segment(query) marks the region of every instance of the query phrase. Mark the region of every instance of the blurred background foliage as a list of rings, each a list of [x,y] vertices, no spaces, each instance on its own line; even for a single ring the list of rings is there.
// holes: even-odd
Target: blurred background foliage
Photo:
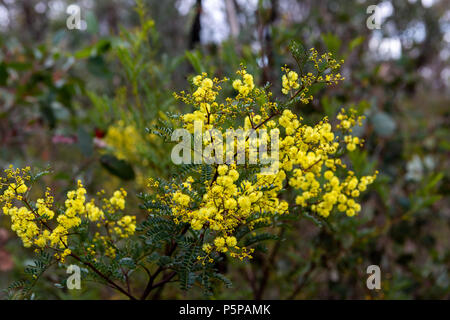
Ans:
[[[167,177],[179,173],[169,158],[171,147],[162,137],[171,120],[170,114],[191,111],[173,99],[172,92],[186,89],[188,77],[204,71],[219,76],[232,76],[243,62],[261,85],[271,82],[274,92],[280,92],[280,67],[286,64],[294,69],[296,64],[288,52],[288,43],[293,40],[344,59],[343,74],[347,79],[336,87],[316,87],[314,101],[294,110],[311,123],[326,115],[332,118],[341,107],[355,107],[368,117],[357,133],[367,141],[364,151],[353,152],[349,160],[356,171],[367,175],[377,168],[380,174],[375,184],[365,196],[360,215],[352,219],[335,215],[324,221],[300,212],[302,218],[288,223],[279,230],[278,240],[261,245],[252,263],[225,262],[219,267],[233,282],[233,289],[216,290],[214,298],[243,299],[373,299],[450,298],[449,124],[450,120],[450,8],[445,0],[330,1],[318,0],[188,0],[143,1],[91,0],[0,0],[0,166],[3,170],[11,163],[17,166],[50,167],[54,175],[44,177],[43,182],[57,192],[57,200],[81,177],[91,192],[104,188],[108,191],[121,186],[129,190],[131,211],[143,217],[136,194],[143,190],[149,177]],[[12,280],[20,278],[30,261],[31,254],[8,229],[9,220],[0,215],[0,288],[6,288]],[[112,291],[87,283],[80,291],[54,287],[66,270],[56,267],[34,288],[37,299],[63,299],[118,298]],[[382,274],[382,290],[366,289],[366,267],[373,264],[380,265]],[[194,289],[184,294],[169,285],[164,292],[157,292],[154,298],[204,298],[201,290]],[[69,30],[66,26],[68,5],[76,5],[82,16],[81,30]],[[381,29],[370,30],[366,25],[367,6],[378,3]]]

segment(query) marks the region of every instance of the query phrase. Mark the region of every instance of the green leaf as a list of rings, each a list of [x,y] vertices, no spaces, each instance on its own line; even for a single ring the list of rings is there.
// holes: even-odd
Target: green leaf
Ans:
[[[109,154],[105,154],[100,158],[100,162],[104,168],[105,168],[112,174],[124,180],[131,180],[135,178],[135,174],[133,168],[127,161],[119,159],[113,155]]]
[[[307,60],[308,55],[305,49],[299,42],[292,40],[289,45],[289,50],[293,56],[299,64],[303,65]]]
[[[88,58],[87,65],[88,70],[95,76],[105,78],[110,76],[110,73],[109,68],[107,64],[102,56],[92,56]]]
[[[136,268],[136,264],[134,260],[132,258],[128,257],[125,257],[119,260],[119,266],[123,266],[128,268],[130,269],[134,269]]]
[[[327,48],[332,54],[336,56],[339,52],[339,50],[341,46],[341,40],[335,35],[331,33],[327,33],[327,34],[322,35],[322,39],[324,42]]]
[[[51,101],[47,99],[44,99],[47,101],[40,101],[40,110],[42,117],[47,123],[50,129],[55,129],[57,120],[53,109],[51,105]]]
[[[371,119],[372,124],[373,123],[375,131],[380,137],[388,137],[394,134],[395,131],[397,127],[397,125],[395,121],[388,113],[380,111],[381,112],[377,112]]]
[[[268,233],[261,233],[254,236],[251,236],[245,239],[244,244],[244,246],[249,246],[258,243],[262,241],[271,240],[277,240],[279,237],[276,235],[275,235]]]
[[[348,46],[350,51],[353,51],[355,48],[359,46],[364,42],[365,38],[366,37],[360,36],[358,37],[357,37],[350,42],[349,46]]]
[[[8,78],[8,74],[6,64],[3,62],[4,63],[0,63],[0,86],[6,86]]]
[[[227,288],[232,288],[233,286],[232,282],[228,278],[221,274],[217,273],[213,273],[212,276],[212,277],[217,279],[224,283]]]
[[[202,63],[201,62],[201,53],[198,51],[186,51],[185,56],[186,54],[186,57],[193,67],[197,74],[202,74],[200,73],[205,72],[205,69]]]
[[[82,153],[85,157],[89,157],[92,156],[94,150],[93,143],[93,137],[82,127],[81,126],[78,130],[77,136],[78,140],[78,145]]]

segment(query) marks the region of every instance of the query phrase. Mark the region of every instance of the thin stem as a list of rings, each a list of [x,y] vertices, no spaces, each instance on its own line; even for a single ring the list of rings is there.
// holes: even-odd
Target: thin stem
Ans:
[[[70,256],[87,266],[91,269],[98,275],[107,282],[113,287],[128,297],[132,300],[137,300],[137,298],[132,295],[124,289],[115,283],[115,282],[105,275],[89,262],[83,261],[80,257],[75,254],[71,253]]]

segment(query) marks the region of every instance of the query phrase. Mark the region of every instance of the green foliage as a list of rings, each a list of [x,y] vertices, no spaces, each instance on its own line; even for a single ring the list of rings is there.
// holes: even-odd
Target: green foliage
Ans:
[[[240,35],[219,44],[197,44],[193,50],[186,50],[194,11],[183,18],[170,1],[139,1],[134,9],[125,2],[96,1],[87,18],[88,31],[83,32],[67,31],[64,21],[34,19],[34,25],[21,26],[20,19],[0,33],[0,166],[7,167],[10,163],[52,168],[33,174],[31,195],[42,194],[44,185],[52,185],[58,202],[78,178],[86,182],[89,192],[105,188],[107,192],[122,185],[130,192],[130,212],[139,216],[138,237],[117,248],[116,257],[95,261],[87,255],[80,258],[124,288],[128,281],[141,292],[154,274],[153,285],[169,279],[155,298],[180,298],[178,287],[186,291],[183,297],[202,298],[212,294],[213,299],[286,298],[376,299],[449,298],[450,291],[448,228],[449,161],[448,96],[442,67],[447,63],[441,20],[447,11],[442,1],[426,9],[420,2],[393,1],[393,13],[382,25],[391,24],[398,34],[389,34],[385,27],[378,31],[381,37],[402,36],[401,59],[382,58],[368,46],[371,36],[365,27],[366,3],[345,3],[335,6],[319,1],[311,3],[308,13],[299,18],[280,10],[272,21],[270,3],[261,3],[251,15],[239,5]],[[381,174],[364,199],[363,210],[357,219],[347,219],[338,215],[327,220],[298,208],[269,225],[278,232],[267,233],[268,222],[256,222],[252,228],[238,228],[237,240],[253,247],[256,253],[253,263],[226,260],[221,256],[213,256],[213,262],[203,265],[197,259],[203,235],[163,218],[172,214],[170,206],[156,200],[146,187],[148,177],[158,177],[160,188],[171,187],[170,179],[194,176],[201,194],[194,197],[194,207],[200,202],[205,183],[213,178],[215,170],[211,165],[183,165],[176,167],[170,162],[171,136],[180,114],[190,110],[174,101],[172,92],[180,90],[191,75],[205,72],[219,76],[230,75],[243,63],[258,82],[274,93],[274,100],[279,102],[280,67],[286,65],[305,74],[313,69],[307,62],[308,52],[304,49],[312,47],[333,52],[334,56],[345,59],[345,82],[332,89],[317,85],[310,89],[317,99],[305,105],[297,98],[279,105],[279,110],[292,109],[309,124],[327,115],[332,120],[341,107],[352,106],[366,116],[363,127],[354,133],[365,141],[365,150],[351,152],[344,162],[358,174],[367,174],[378,168]],[[76,292],[66,289],[67,270],[44,253],[31,262],[32,251],[23,249],[9,234],[0,240],[0,251],[10,254],[15,268],[0,275],[4,297],[12,299],[81,299],[116,298],[110,289],[102,291],[97,283],[113,286],[81,262],[69,257],[67,262],[82,265],[83,290]],[[121,157],[116,147],[107,141],[108,130],[120,121],[133,128],[139,137],[131,142],[133,157]],[[367,292],[364,286],[365,266],[378,263],[383,271],[382,292]],[[423,41],[411,38],[411,25],[414,21],[422,23],[427,31]],[[86,224],[76,230],[76,245],[82,247],[90,241]],[[120,21],[110,24],[106,5],[120,13]],[[251,179],[260,167],[250,167],[239,179]],[[10,228],[9,223],[0,216],[0,231]],[[18,1],[5,4],[21,14]],[[281,197],[290,200],[294,195],[284,190]],[[106,37],[100,26],[109,26],[110,32]],[[433,78],[424,77],[428,70],[432,70]],[[264,212],[254,218],[264,218]]]
[[[135,178],[135,174],[132,166],[126,161],[118,158],[113,155],[106,154],[101,156],[100,163],[111,173],[119,177],[124,180],[131,180]]]

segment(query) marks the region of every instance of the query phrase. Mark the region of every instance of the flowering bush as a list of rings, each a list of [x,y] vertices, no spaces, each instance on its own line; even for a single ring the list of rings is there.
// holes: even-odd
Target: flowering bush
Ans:
[[[12,228],[22,240],[25,247],[34,247],[42,262],[30,271],[35,280],[54,262],[64,263],[71,258],[88,268],[86,276],[111,286],[132,299],[146,299],[152,291],[172,281],[178,281],[182,289],[187,289],[197,283],[210,293],[216,279],[231,284],[216,268],[224,253],[239,260],[251,259],[257,244],[261,241],[275,238],[273,231],[282,223],[300,216],[299,212],[307,212],[318,219],[325,219],[331,214],[345,214],[350,217],[357,215],[361,208],[357,198],[375,179],[377,172],[369,176],[360,176],[347,166],[344,155],[362,145],[363,141],[352,134],[352,128],[363,120],[354,110],[341,110],[334,123],[326,117],[312,126],[291,111],[292,106],[309,103],[313,98],[309,90],[317,84],[332,85],[344,80],[338,72],[342,61],[336,61],[330,53],[319,55],[315,48],[305,53],[298,44],[292,43],[291,50],[298,64],[300,73],[283,66],[282,93],[288,96],[284,101],[273,100],[269,85],[262,87],[256,86],[252,75],[242,66],[230,86],[236,91],[229,97],[222,88],[231,84],[229,79],[210,78],[205,72],[192,78],[192,90],[175,94],[176,98],[193,107],[193,112],[182,115],[172,115],[172,126],[151,129],[151,133],[170,138],[177,124],[195,136],[196,123],[200,123],[202,136],[201,145],[207,155],[203,162],[183,164],[174,179],[149,178],[149,192],[140,194],[146,214],[141,220],[133,214],[125,214],[126,190],[116,190],[111,197],[100,191],[97,195],[98,200],[88,197],[82,182],[78,181],[77,189],[68,192],[64,204],[55,204],[49,188],[41,199],[30,200],[29,191],[33,184],[43,173],[34,175],[29,168],[22,169],[8,168],[1,182],[2,192],[0,197],[3,213],[11,217]],[[231,128],[237,130],[252,130],[270,140],[271,161],[267,169],[267,153],[252,163],[236,161],[238,154],[234,147],[218,144],[226,135],[219,132]],[[148,284],[138,296],[130,275],[139,271],[148,274]],[[244,150],[245,157],[251,157],[252,144],[259,143],[248,137],[237,141],[237,149]],[[23,293],[27,293],[35,281],[31,280],[20,285]],[[190,160],[191,152],[195,156],[196,148],[187,150]]]

